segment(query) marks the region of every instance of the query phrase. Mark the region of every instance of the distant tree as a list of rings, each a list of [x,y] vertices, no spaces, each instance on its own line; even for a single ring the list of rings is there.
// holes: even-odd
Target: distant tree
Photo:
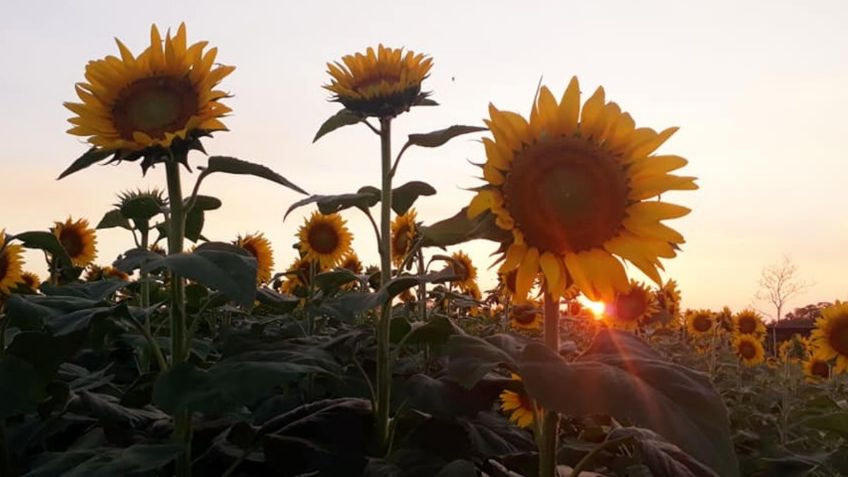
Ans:
[[[809,304],[803,307],[799,307],[788,313],[785,315],[786,320],[804,320],[815,321],[820,316],[823,309],[832,305],[832,302],[820,302],[813,304]]]
[[[762,269],[759,284],[759,289],[756,294],[756,298],[772,305],[775,310],[775,321],[779,322],[782,318],[784,308],[789,300],[807,290],[813,284],[800,278],[798,267],[789,256],[784,255],[781,261],[775,264],[767,266]]]

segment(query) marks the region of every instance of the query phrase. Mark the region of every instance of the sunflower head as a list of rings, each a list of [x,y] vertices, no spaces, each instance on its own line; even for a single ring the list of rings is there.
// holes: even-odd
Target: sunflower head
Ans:
[[[514,330],[537,331],[541,330],[544,322],[542,309],[539,303],[520,303],[514,305],[510,308],[509,319],[510,325]]]
[[[95,230],[89,226],[89,222],[85,219],[79,219],[75,221],[70,217],[64,222],[55,222],[54,226],[51,230],[68,254],[73,264],[78,267],[85,267],[93,262],[97,255],[96,244],[97,243]]]
[[[815,382],[829,378],[831,373],[831,367],[829,361],[816,354],[811,354],[802,363],[802,367],[805,375],[809,380]]]
[[[117,269],[111,266],[102,267],[91,263],[87,268],[84,276],[84,280],[89,282],[114,278],[126,281],[130,278],[128,274]]]
[[[155,24],[151,27],[150,45],[136,57],[120,40],[116,40],[121,57],[111,56],[89,62],[85,71],[86,81],[75,84],[80,103],[69,102],[64,105],[76,115],[68,120],[73,126],[68,133],[88,138],[89,143],[101,150],[115,153],[114,160],[134,160],[145,157],[142,167],[146,168],[168,156],[166,150],[176,148],[199,149],[199,138],[215,131],[224,131],[228,128],[219,120],[231,110],[219,101],[228,97],[227,93],[216,89],[221,80],[233,71],[235,67],[216,64],[217,47],[205,51],[207,41],[188,45],[185,25],[181,24],[174,36],[168,31],[164,40]]]
[[[370,47],[365,52],[344,56],[340,62],[327,63],[328,73],[331,77],[331,82],[323,87],[333,93],[333,100],[341,103],[349,110],[364,117],[393,117],[422,102],[430,94],[421,92],[422,81],[428,77],[432,64],[432,58],[401,49],[388,48],[380,44],[376,51]]]
[[[606,314],[609,319],[608,322],[613,327],[626,330],[635,330],[643,322],[649,318],[659,310],[654,294],[642,283],[630,281],[630,289],[622,293],[617,293],[614,299],[606,309]]]
[[[351,249],[345,254],[340,263],[339,267],[347,270],[353,273],[358,275],[363,273],[363,266],[357,254]]]
[[[761,363],[765,361],[765,351],[761,340],[753,335],[749,334],[736,334],[733,340],[733,348],[737,356],[742,363],[748,366],[752,366]]]
[[[811,338],[813,346],[822,359],[829,360],[837,358],[833,370],[836,374],[848,371],[848,303],[841,303],[825,308],[821,313],[821,317],[817,319]]]
[[[273,251],[269,240],[261,233],[256,233],[243,236],[239,236],[235,244],[249,252],[257,261],[257,283],[262,284],[270,281],[274,265]]]
[[[519,391],[514,391],[506,389],[500,393],[501,410],[509,414],[509,420],[520,427],[524,428],[528,428],[534,423],[535,409],[534,404],[528,395],[523,390]],[[513,374],[511,378],[515,381],[522,381],[518,375]]]
[[[114,204],[121,212],[123,216],[136,221],[148,221],[155,216],[161,213],[167,206],[167,201],[164,196],[162,191],[156,188],[145,191],[140,189],[132,191],[124,191],[118,195],[118,203]]]
[[[471,261],[470,257],[462,251],[457,251],[450,256],[452,260],[450,264],[452,272],[457,276],[457,279],[452,282],[464,290],[470,289],[476,287],[477,270]]]
[[[557,101],[547,87],[542,87],[532,107],[529,120],[516,113],[501,111],[490,105],[488,125],[493,137],[483,139],[487,160],[483,167],[484,184],[469,204],[468,215],[472,218],[487,210],[494,213],[498,227],[512,231],[513,239],[505,254],[504,269],[518,268],[517,290],[519,295],[527,294],[536,273],[540,271],[545,275],[546,290],[558,297],[573,281],[590,300],[612,301],[616,292],[625,293],[630,287],[621,259],[629,261],[659,284],[660,259],[676,256],[676,245],[684,242],[683,237],[661,221],[685,216],[690,209],[652,199],[668,191],[696,189],[694,178],[668,174],[688,163],[680,156],[652,155],[677,129],[671,128],[658,133],[648,128],[636,128],[633,119],[616,104],[605,100],[603,88],[599,88],[581,107],[579,86],[575,77],[568,86],[561,100]]]
[[[803,360],[810,354],[809,341],[808,339],[798,334],[794,334],[789,338],[781,343],[778,349],[778,354],[783,361],[796,362]]]
[[[36,273],[26,271],[21,274],[21,281],[19,285],[23,285],[30,292],[34,292],[40,289],[41,283],[40,277]]]
[[[414,239],[417,232],[416,217],[416,211],[411,209],[404,214],[396,216],[391,225],[391,251],[392,261],[396,267],[400,267],[406,258],[407,254],[411,251]]]
[[[692,336],[695,337],[707,336],[713,334],[717,325],[715,315],[712,311],[704,309],[700,309],[698,310],[692,310],[686,314],[686,321],[688,333]]]
[[[760,314],[753,310],[749,309],[745,309],[736,314],[733,319],[734,323],[734,329],[735,333],[740,334],[754,335],[759,337],[765,334],[766,329]]]
[[[304,257],[298,257],[285,273],[287,279],[281,283],[280,288],[281,292],[289,294],[298,294],[298,291],[310,285],[310,281],[313,274],[317,274],[326,270],[316,261],[312,261]]]
[[[8,295],[15,286],[23,280],[22,273],[22,266],[24,262],[22,256],[23,249],[21,245],[9,243],[8,238],[4,230],[0,229],[0,295]]]
[[[324,215],[319,212],[314,212],[299,229],[299,247],[306,259],[319,262],[325,270],[336,266],[350,249],[352,236],[340,215],[336,213]]]
[[[672,279],[669,279],[660,287],[656,290],[656,298],[660,309],[666,311],[673,319],[677,319],[680,315],[681,299],[681,295],[676,281]]]
[[[734,325],[733,312],[728,306],[724,306],[716,315],[716,319],[717,323],[722,331],[728,333],[732,333],[734,330]]]

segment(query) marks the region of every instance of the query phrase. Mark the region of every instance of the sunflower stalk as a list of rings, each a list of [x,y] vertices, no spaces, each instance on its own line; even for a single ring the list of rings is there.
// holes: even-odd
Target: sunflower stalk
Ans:
[[[377,383],[376,420],[378,443],[382,452],[390,447],[390,394],[392,373],[392,365],[390,351],[390,334],[391,300],[382,306],[377,332]],[[381,286],[385,285],[391,278],[392,273],[391,252],[391,209],[392,205],[391,146],[391,117],[382,117],[380,121],[381,159],[381,170],[382,174],[381,193],[380,253],[381,261],[381,273],[380,278]]]
[[[172,154],[166,164],[166,173],[170,210],[168,237],[169,254],[183,253],[185,229],[185,209],[184,211],[179,167],[181,162],[185,162],[185,157],[176,157]],[[186,340],[185,279],[177,274],[171,273],[170,302],[172,366],[177,366],[186,359]],[[174,417],[174,437],[185,446],[184,452],[180,454],[176,466],[176,476],[181,477],[191,477],[191,415],[186,411],[180,411]]]
[[[556,412],[542,410],[541,434],[539,438],[539,477],[555,477],[557,473],[556,467],[557,463],[558,433],[559,416]],[[544,297],[544,337],[545,345],[558,354],[560,345],[559,330],[559,300],[554,298],[550,292],[545,292]]]

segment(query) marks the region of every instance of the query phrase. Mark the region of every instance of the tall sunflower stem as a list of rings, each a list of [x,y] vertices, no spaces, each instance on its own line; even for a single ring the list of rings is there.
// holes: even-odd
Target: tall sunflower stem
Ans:
[[[557,462],[558,434],[559,415],[554,411],[543,411],[543,416],[541,428],[541,435],[538,440],[539,444],[539,477],[554,477],[558,474],[556,468]],[[547,291],[544,296],[544,339],[545,345],[558,354],[560,345],[559,326],[559,300]]]
[[[185,213],[182,194],[180,175],[180,159],[172,155],[166,163],[166,175],[170,209],[168,238],[169,254],[175,254],[182,253],[184,246],[185,224]],[[172,273],[170,291],[171,347],[171,356],[172,366],[176,366],[186,360],[186,330],[185,291],[185,279],[177,274]],[[176,466],[176,477],[191,477],[191,415],[186,411],[180,411],[174,417],[174,437],[186,447],[179,457]]]
[[[390,447],[390,409],[392,366],[390,348],[390,336],[391,300],[382,306],[377,327],[377,383],[376,420],[378,443],[381,453]],[[382,174],[381,193],[380,251],[381,263],[381,286],[385,285],[391,278],[392,271],[391,256],[391,233],[390,229],[392,204],[391,147],[391,117],[380,118],[381,160],[381,170]]]
[[[145,271],[140,271],[139,281],[141,282],[140,289],[139,304],[142,309],[147,310],[150,306],[150,291],[149,274]],[[148,251],[149,245],[149,231],[146,221],[142,230],[139,230],[141,238],[139,246],[143,249]],[[151,315],[146,315],[143,325],[145,332],[148,337],[152,337],[151,321]],[[154,341],[150,341],[151,353],[161,353]],[[148,358],[144,363],[143,371],[148,373],[150,366],[151,360]]]
[[[427,297],[426,284],[422,281],[418,287],[418,297],[420,318],[423,323],[427,318],[427,311],[426,304]],[[426,272],[423,251],[419,250],[417,253],[418,269],[418,275],[423,276]]]

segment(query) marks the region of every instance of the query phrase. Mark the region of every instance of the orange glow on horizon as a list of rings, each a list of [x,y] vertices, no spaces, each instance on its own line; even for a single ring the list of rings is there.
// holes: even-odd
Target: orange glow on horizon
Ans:
[[[606,309],[606,304],[602,302],[598,301],[592,301],[583,295],[580,295],[577,299],[577,301],[591,312],[595,320],[602,320],[604,313]]]

